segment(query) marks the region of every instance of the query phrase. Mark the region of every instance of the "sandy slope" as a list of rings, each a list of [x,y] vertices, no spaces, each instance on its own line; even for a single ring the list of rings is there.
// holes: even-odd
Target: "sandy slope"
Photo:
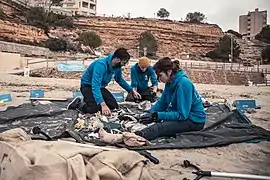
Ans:
[[[184,150],[166,150],[152,151],[152,154],[159,158],[161,163],[158,165],[150,165],[151,172],[156,179],[173,180],[193,177],[191,170],[182,168],[181,164],[185,158],[199,165],[202,169],[216,171],[242,173],[248,173],[266,175],[270,175],[270,142],[262,142],[255,144],[249,144],[245,143],[239,144],[234,144],[229,146],[217,148],[194,149]],[[30,89],[40,88],[45,89],[47,97],[58,97],[60,98],[71,97],[73,90],[79,89],[79,81],[77,80],[54,79],[44,78],[27,78],[10,75],[2,74],[0,76],[0,93],[12,93],[14,99],[11,105],[16,105],[26,101]],[[266,129],[270,130],[270,87],[257,87],[235,86],[211,85],[197,84],[196,86],[199,91],[215,98],[226,98],[231,103],[236,99],[246,99],[242,96],[247,96],[252,99],[256,99],[262,107],[262,109],[253,114],[248,114],[254,124],[264,127]],[[118,85],[111,84],[109,89],[120,89]]]

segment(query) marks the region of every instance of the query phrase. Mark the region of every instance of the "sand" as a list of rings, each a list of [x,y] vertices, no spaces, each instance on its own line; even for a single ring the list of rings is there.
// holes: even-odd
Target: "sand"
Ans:
[[[261,142],[259,143],[248,143],[234,144],[223,147],[198,149],[178,150],[165,150],[151,151],[151,153],[160,159],[160,164],[156,165],[150,164],[150,171],[154,178],[158,180],[164,179],[171,180],[182,179],[186,177],[192,179],[194,176],[191,169],[186,169],[181,166],[182,162],[186,159],[198,165],[204,170],[218,171],[225,172],[243,173],[265,175],[270,175],[270,142]],[[79,80],[56,79],[46,78],[37,78],[29,77],[29,78],[12,75],[0,74],[0,93],[12,93],[13,101],[7,105],[17,105],[27,101],[30,89],[36,89],[41,88],[45,90],[45,97],[54,97],[65,98],[72,97],[72,91],[79,89]],[[253,123],[262,127],[270,131],[270,87],[262,86],[256,87],[215,85],[195,84],[200,93],[219,99],[226,98],[230,104],[237,99],[246,99],[246,97],[257,100],[262,108],[255,113],[246,115],[251,119]],[[121,89],[117,84],[110,84],[109,89],[117,90]],[[4,110],[5,108],[0,106],[0,109]],[[220,178],[210,178],[213,179],[222,179]],[[164,85],[160,84],[160,88]]]

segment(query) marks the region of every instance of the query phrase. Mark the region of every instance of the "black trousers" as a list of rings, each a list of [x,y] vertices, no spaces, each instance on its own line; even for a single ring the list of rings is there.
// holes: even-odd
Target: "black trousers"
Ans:
[[[101,105],[97,104],[95,100],[93,95],[92,88],[90,85],[82,85],[80,89],[82,94],[83,95],[85,104],[83,105],[82,109],[83,113],[88,113],[92,114],[97,112],[100,111],[101,111]],[[118,104],[116,100],[110,92],[105,88],[101,88],[101,93],[104,100],[107,105],[111,110],[120,108],[119,107]]]
[[[204,123],[196,123],[190,120],[186,120],[184,121],[165,121],[157,123],[154,124],[146,128],[136,132],[134,133],[136,134],[143,137],[148,140],[152,140],[156,139],[160,137],[174,137],[179,133],[194,131],[199,131],[204,128]]]
[[[142,97],[142,99],[135,99],[132,93],[129,93],[126,98],[125,101],[134,102],[140,102],[146,100],[152,102],[152,103],[156,101],[155,100],[154,98],[155,98],[152,94],[151,88],[146,89],[148,90],[141,92],[143,91],[138,91],[138,92]]]

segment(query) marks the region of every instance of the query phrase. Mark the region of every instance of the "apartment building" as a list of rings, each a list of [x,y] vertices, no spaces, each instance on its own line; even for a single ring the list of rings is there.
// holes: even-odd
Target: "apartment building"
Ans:
[[[248,14],[239,16],[239,33],[243,35],[245,37],[249,39],[254,39],[256,35],[260,32],[265,25],[267,25],[267,11],[259,11],[259,9],[257,8],[252,12],[248,12]]]
[[[71,16],[77,16],[75,15],[84,16],[95,16],[96,14],[96,12],[97,0],[63,0],[62,5],[60,6],[51,6],[51,11],[55,13]],[[45,8],[45,10],[48,10],[49,8],[49,1],[47,0],[32,0],[31,4],[29,5],[34,6],[41,6]]]

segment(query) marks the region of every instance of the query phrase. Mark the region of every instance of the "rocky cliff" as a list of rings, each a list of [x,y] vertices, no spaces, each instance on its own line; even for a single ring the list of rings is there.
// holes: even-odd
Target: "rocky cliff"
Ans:
[[[142,32],[149,30],[153,33],[158,43],[158,49],[157,56],[168,56],[176,58],[184,58],[188,54],[203,54],[213,49],[218,40],[223,34],[222,30],[217,25],[207,24],[194,24],[165,20],[138,18],[134,19],[99,17],[94,17],[90,18],[74,18],[75,27],[72,29],[65,29],[57,28],[50,31],[52,36],[65,37],[71,39],[76,39],[81,31],[94,30],[101,36],[103,43],[102,47],[106,52],[110,52],[116,48],[122,46],[128,48],[133,56],[137,55],[138,38]],[[0,6],[4,11],[7,16],[4,20],[0,20],[0,31],[1,35],[0,40],[18,42],[26,44],[37,44],[41,41],[45,41],[47,37],[41,29],[27,25],[25,18],[22,15],[23,7],[20,5],[16,5],[14,1],[4,0],[0,2]]]
[[[42,41],[46,40],[47,38],[43,30],[40,29],[33,26],[27,25],[26,18],[25,20],[24,14],[28,9],[25,7],[11,0],[1,0],[0,3],[0,10],[4,12],[4,17],[0,18],[0,40],[3,41],[17,42],[22,44],[35,45]]]
[[[75,37],[81,32],[88,30],[94,30],[100,35],[103,42],[103,46],[107,52],[114,50],[117,47],[123,46],[129,49],[132,54],[136,56],[138,52],[137,48],[139,43],[138,40],[141,33],[149,29],[154,35],[158,43],[158,49],[157,56],[168,56],[176,58],[184,58],[188,54],[203,54],[213,49],[218,40],[223,34],[222,30],[217,25],[207,24],[193,24],[181,22],[175,22],[167,20],[148,19],[140,18],[133,19],[117,18],[94,17],[92,18],[80,18],[74,21],[76,28],[70,31],[64,31],[60,29],[52,30],[50,34],[58,36]]]

